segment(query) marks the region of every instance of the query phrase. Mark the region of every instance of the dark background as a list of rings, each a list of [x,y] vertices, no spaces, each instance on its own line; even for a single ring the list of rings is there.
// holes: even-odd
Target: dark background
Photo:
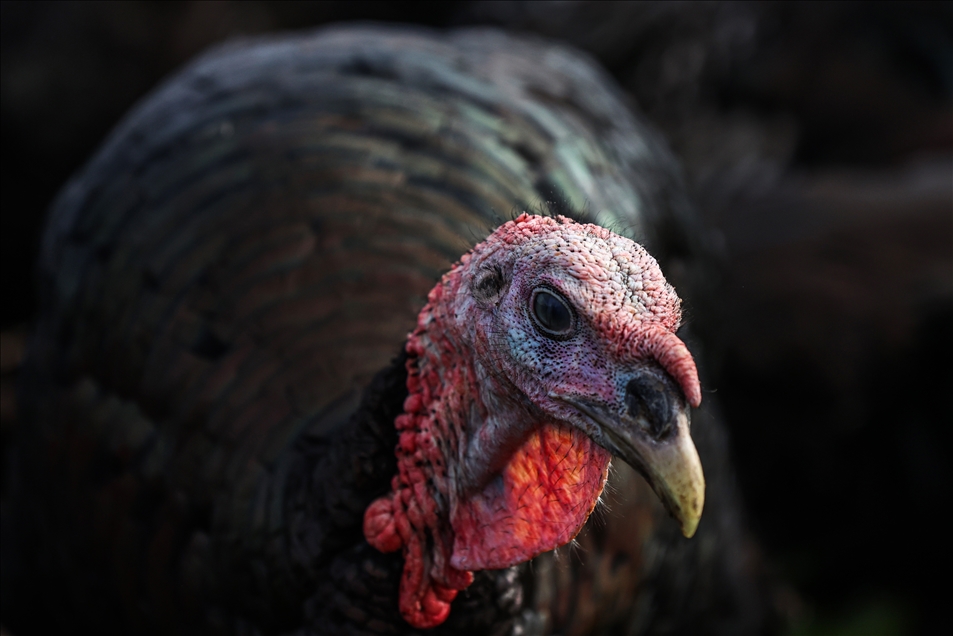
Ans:
[[[668,139],[684,164],[687,182],[724,268],[717,294],[720,315],[706,317],[722,338],[715,351],[711,387],[722,400],[748,512],[773,572],[788,585],[777,600],[794,633],[861,634],[939,633],[948,623],[948,574],[953,566],[946,520],[953,495],[953,153],[953,3],[577,3],[440,3],[146,2],[102,3],[2,2],[2,96],[2,241],[3,493],[7,491],[8,456],[16,426],[13,382],[34,310],[33,264],[45,211],[58,190],[92,153],[126,110],[166,76],[211,44],[242,35],[306,28],[339,20],[395,21],[443,27],[490,23],[568,41],[596,56]]]

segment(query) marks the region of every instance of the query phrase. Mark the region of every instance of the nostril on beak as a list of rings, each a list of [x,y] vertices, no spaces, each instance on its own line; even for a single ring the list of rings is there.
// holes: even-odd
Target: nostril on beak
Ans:
[[[632,418],[643,418],[648,422],[650,435],[657,439],[663,438],[673,429],[675,422],[675,415],[671,398],[670,389],[663,381],[650,375],[638,375],[627,384],[625,401],[629,414]]]

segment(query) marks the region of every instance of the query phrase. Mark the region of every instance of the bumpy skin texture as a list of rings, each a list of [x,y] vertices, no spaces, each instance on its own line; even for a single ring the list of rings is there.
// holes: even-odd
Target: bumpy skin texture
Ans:
[[[591,440],[599,431],[571,424],[577,419],[559,399],[559,395],[587,395],[604,402],[620,402],[625,390],[625,374],[633,365],[657,362],[676,380],[695,407],[701,400],[696,367],[686,347],[674,334],[681,320],[680,301],[653,259],[639,244],[594,225],[525,214],[502,226],[461,260],[431,292],[408,342],[408,397],[395,425],[401,436],[396,451],[399,472],[392,480],[392,492],[367,508],[363,529],[369,543],[385,553],[403,548],[405,563],[400,595],[401,613],[410,624],[424,629],[444,622],[456,593],[472,583],[472,570],[506,568],[567,543],[580,531],[605,485],[610,454]],[[564,339],[555,339],[534,326],[531,305],[536,289],[555,291],[570,301],[575,329]]]

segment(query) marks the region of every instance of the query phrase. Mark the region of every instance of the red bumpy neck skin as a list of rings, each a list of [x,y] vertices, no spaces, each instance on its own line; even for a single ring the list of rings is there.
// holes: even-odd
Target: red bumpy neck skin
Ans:
[[[569,423],[551,397],[567,383],[590,388],[591,394],[606,397],[619,389],[613,375],[616,360],[655,360],[680,384],[690,404],[701,402],[697,376],[690,354],[674,333],[680,319],[678,299],[653,260],[641,247],[600,227],[526,214],[504,225],[464,257],[431,292],[407,344],[408,392],[403,414],[396,419],[398,474],[392,478],[392,492],[369,505],[363,522],[366,541],[384,553],[402,549],[405,559],[399,599],[401,615],[415,628],[432,628],[447,619],[452,599],[473,581],[473,570],[506,568],[569,542],[579,532],[597,502],[606,479],[610,455],[584,431]],[[563,291],[588,312],[586,354],[558,347],[532,330],[524,309],[529,288],[540,282]],[[506,279],[499,297],[491,302],[474,298],[473,283],[488,272]]]

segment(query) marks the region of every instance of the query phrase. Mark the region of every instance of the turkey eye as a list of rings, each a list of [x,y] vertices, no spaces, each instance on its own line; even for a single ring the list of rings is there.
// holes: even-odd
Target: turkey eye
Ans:
[[[573,314],[566,300],[545,289],[536,289],[532,299],[532,312],[535,324],[547,335],[554,336],[567,336],[573,326]]]

